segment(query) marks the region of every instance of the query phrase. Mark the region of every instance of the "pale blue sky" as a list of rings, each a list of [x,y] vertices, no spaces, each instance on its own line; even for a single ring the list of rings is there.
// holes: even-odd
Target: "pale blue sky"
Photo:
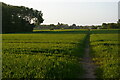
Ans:
[[[43,13],[43,18],[46,20],[42,23],[45,24],[57,24],[58,22],[68,24],[70,25],[74,23],[78,25],[93,25],[91,24],[95,25],[102,24],[104,22],[108,23],[111,22],[117,22],[118,16],[118,1],[120,0],[0,0],[2,2],[4,2],[8,4],[14,5],[25,6],[39,10],[41,10]]]

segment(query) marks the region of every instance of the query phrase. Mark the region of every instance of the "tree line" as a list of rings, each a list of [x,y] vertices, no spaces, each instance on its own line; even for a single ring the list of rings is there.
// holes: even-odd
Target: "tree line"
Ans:
[[[117,23],[103,23],[101,27],[104,29],[120,29],[120,18]]]
[[[56,25],[52,24],[48,25],[39,25],[33,28],[36,30],[43,29],[48,29],[52,30],[57,29],[120,29],[120,18],[117,23],[104,23],[101,25],[95,25],[89,26],[85,26],[79,25],[81,26],[74,24],[70,25],[57,22],[59,23]]]
[[[2,4],[2,33],[9,33],[24,32],[32,32],[34,27],[36,26],[34,25],[38,25],[44,21],[43,17],[42,19],[43,13],[41,11],[35,10],[35,9],[22,6],[14,6],[3,3]]]

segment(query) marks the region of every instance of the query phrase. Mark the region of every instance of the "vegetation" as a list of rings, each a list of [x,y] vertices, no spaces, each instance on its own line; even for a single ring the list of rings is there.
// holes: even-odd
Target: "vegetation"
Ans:
[[[102,25],[102,29],[120,29],[120,24],[118,20],[118,23],[103,23]]]
[[[86,30],[71,30],[67,29],[69,30],[52,30],[54,31],[48,30],[41,30],[46,32],[37,33],[21,34],[3,34],[3,43],[2,41],[3,47],[2,46],[3,50],[2,49],[3,57],[3,66],[2,64],[3,72],[3,78],[41,78],[52,79],[61,78],[59,79],[66,78],[77,78],[79,74],[80,76],[81,74],[81,79],[84,72],[84,71],[80,62],[81,61],[84,54],[85,44],[86,39],[87,41],[88,35],[87,37],[88,31]],[[90,33],[91,33],[90,38],[90,43],[91,55],[93,60],[97,66],[98,66],[96,70],[96,74],[98,78],[117,78],[120,76],[119,71],[119,53],[118,55],[119,46],[118,33],[115,33],[119,31],[120,30],[91,30]],[[41,32],[39,31],[34,31],[37,32]]]
[[[54,30],[33,30],[33,33],[49,33],[49,34],[53,33],[51,34],[55,33],[66,34],[64,33],[71,34],[71,33],[78,34],[87,34],[88,33],[88,29],[58,29]]]
[[[90,32],[92,34],[119,34],[120,33],[120,29],[101,29],[95,30],[97,29],[91,29]]]
[[[59,78],[75,78],[79,75],[81,75],[82,77],[83,72],[81,64],[79,62],[79,57],[83,57],[84,45],[83,43],[86,38],[86,34],[45,34],[3,34],[3,66],[2,64],[3,70],[3,78],[46,78],[50,79]]]
[[[24,32],[32,32],[35,25],[38,25],[43,22],[43,18],[42,17],[43,15],[41,11],[35,10],[34,9],[22,6],[16,6],[8,5],[4,3],[2,3],[2,32],[5,33],[9,33]],[[30,22],[32,21],[33,23]]]
[[[119,60],[120,55],[118,54],[120,45],[119,42],[118,38],[118,34],[92,34],[90,37],[91,53],[91,54],[93,57],[93,61],[95,61],[95,64],[99,66],[98,67],[96,71],[97,77],[100,78],[119,78],[120,74],[119,71],[120,73],[120,67],[119,69],[120,64]]]
[[[98,25],[94,26],[96,25],[88,26],[81,26],[74,24],[70,25],[57,22],[59,23],[56,25],[52,24],[48,25],[39,25],[34,27],[34,30],[42,30],[47,29],[51,30],[58,29],[120,29],[120,21],[119,19],[117,23],[103,23],[102,25]]]

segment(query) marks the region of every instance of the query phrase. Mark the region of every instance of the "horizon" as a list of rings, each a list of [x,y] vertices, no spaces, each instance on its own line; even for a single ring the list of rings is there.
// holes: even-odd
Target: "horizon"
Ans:
[[[49,0],[41,0],[37,1],[39,0],[34,1],[28,0],[30,1],[25,0],[27,1],[20,0],[15,2],[14,0],[8,1],[10,0],[5,0],[0,2],[3,2],[10,5],[17,6],[23,6],[39,10],[40,11],[42,11],[43,15],[44,23],[43,21],[42,25],[44,24],[48,25],[49,24],[55,24],[55,26],[58,22],[61,23],[71,25],[73,24],[85,26],[98,25],[102,25],[102,23],[117,23],[119,15],[118,17],[118,0],[104,0],[104,3],[103,0],[99,1],[101,0],[94,1],[96,0],[91,0],[91,2],[87,0],[84,1],[82,0],[77,1],[79,0],[72,1],[74,0],[69,1],[67,0],[66,1],[60,0],[54,1],[56,0],[47,1]]]

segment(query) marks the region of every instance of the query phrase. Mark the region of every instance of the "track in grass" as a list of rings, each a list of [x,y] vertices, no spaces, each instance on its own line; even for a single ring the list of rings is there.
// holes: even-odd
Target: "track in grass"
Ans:
[[[96,66],[95,66],[89,53],[90,53],[90,48],[89,43],[90,37],[87,38],[89,39],[87,39],[85,44],[86,44],[85,52],[82,62],[83,68],[85,71],[83,78],[96,78],[95,72]],[[87,35],[90,36],[90,34]]]

